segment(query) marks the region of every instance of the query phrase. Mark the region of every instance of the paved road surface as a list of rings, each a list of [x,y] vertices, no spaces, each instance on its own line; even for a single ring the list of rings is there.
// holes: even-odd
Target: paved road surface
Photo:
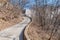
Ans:
[[[2,31],[0,31],[0,40],[23,40],[23,30],[26,26],[26,24],[27,26],[30,21],[31,20],[27,17],[24,17],[24,20],[22,22],[15,25]]]

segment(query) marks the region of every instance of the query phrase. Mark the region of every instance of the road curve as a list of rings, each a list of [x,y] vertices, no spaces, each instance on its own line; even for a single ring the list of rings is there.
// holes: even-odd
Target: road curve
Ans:
[[[30,22],[30,18],[26,17],[23,18],[25,19],[21,22],[13,26],[2,31],[0,31],[0,40],[23,40],[23,30]]]

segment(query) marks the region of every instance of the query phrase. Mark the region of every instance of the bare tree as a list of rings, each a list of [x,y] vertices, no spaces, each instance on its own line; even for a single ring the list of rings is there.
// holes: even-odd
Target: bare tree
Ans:
[[[36,13],[35,12],[35,16],[36,17],[32,18],[34,23],[36,24],[40,24],[38,25],[42,26],[43,29],[41,30],[47,31],[45,32],[50,33],[50,38],[47,40],[51,40],[52,37],[56,34],[57,36],[56,32],[58,31],[60,25],[60,21],[58,20],[60,20],[59,16],[60,18],[60,14],[58,10],[60,9],[58,5],[57,5],[59,2],[59,0],[57,1],[55,5],[49,5],[51,6],[47,5],[46,6],[44,2],[46,2],[46,5],[47,3],[47,1],[45,0],[42,1],[43,5],[43,7],[41,7],[41,2],[38,2],[41,0],[36,0],[36,5],[32,7],[36,8],[35,9]],[[57,37],[56,39],[58,39]],[[49,32],[50,31],[52,32]]]

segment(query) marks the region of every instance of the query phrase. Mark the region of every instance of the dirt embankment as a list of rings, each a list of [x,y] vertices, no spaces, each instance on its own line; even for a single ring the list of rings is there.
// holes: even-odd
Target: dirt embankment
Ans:
[[[50,26],[50,28],[48,30],[44,29],[43,31],[42,26],[37,25],[33,23],[32,22],[29,26],[28,31],[27,29],[27,34],[30,39],[31,40],[60,40],[60,31],[59,27],[55,33],[55,29],[53,33],[52,30],[54,26]],[[52,35],[51,36],[51,34],[52,34]]]
[[[38,13],[32,18],[32,23],[31,23],[27,26],[27,29],[24,31],[27,32],[25,36],[28,36],[27,38],[30,38],[30,40],[60,40],[60,21],[59,20],[60,20],[60,11],[56,11],[59,10],[59,8],[57,10],[53,9],[53,11],[51,10],[51,8],[47,8],[47,9],[45,9],[45,10],[43,9],[41,12],[39,11],[40,13]],[[51,15],[53,14],[53,17],[51,18]],[[44,15],[43,12],[44,12]],[[54,13],[51,12],[54,12]],[[40,9],[41,10],[41,9]],[[44,11],[43,11],[44,10]],[[45,10],[46,10],[46,11]],[[48,11],[47,11],[48,10]],[[45,13],[46,12],[46,13]],[[40,14],[41,13],[41,14]],[[51,14],[52,13],[52,14]],[[59,15],[58,15],[59,14]],[[46,16],[45,16],[46,15]],[[50,15],[50,16],[49,15]],[[47,18],[48,17],[48,18]]]
[[[24,18],[20,16],[22,12],[22,11],[19,7],[15,6],[11,5],[13,4],[8,3],[4,5],[1,7],[0,5],[0,30],[2,30],[9,27],[18,23],[22,21],[23,19]]]

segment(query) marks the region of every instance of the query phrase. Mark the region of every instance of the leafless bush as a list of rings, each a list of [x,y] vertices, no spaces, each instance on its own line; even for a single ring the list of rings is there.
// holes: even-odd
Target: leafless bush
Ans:
[[[17,5],[18,6],[13,5],[8,2],[7,4],[0,8],[0,19],[7,21],[11,20],[12,19],[20,17],[22,13],[22,9]]]
[[[52,36],[56,36],[58,35],[59,37],[60,33],[60,32],[58,33],[57,34],[58,30],[60,31],[59,29],[60,25],[60,10],[59,12],[60,8],[60,7],[47,6],[43,6],[45,7],[38,7],[33,9],[37,12],[34,14],[36,16],[32,17],[33,22],[32,20],[32,22],[37,25],[40,25],[42,27],[42,31],[43,30],[49,34],[50,34],[50,38],[47,40],[51,40]],[[59,39],[57,37],[55,38]]]

